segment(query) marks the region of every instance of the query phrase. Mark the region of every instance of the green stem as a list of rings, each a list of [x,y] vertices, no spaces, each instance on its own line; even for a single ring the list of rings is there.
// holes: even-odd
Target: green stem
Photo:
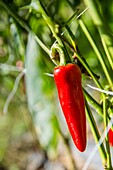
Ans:
[[[46,46],[38,37],[38,36],[35,35],[32,31],[31,29],[31,33],[34,37],[36,41],[45,52],[50,56],[50,51]]]
[[[38,0],[37,2],[39,6],[40,10],[41,13],[46,22],[50,29],[53,35],[56,39],[59,45],[60,45],[63,50],[65,55],[66,63],[71,62],[71,60],[69,56],[66,48],[65,47],[64,43],[63,43],[61,38],[58,36],[59,32],[58,25],[55,23],[54,22],[51,18],[52,17],[49,17],[46,10],[41,1],[42,0]]]
[[[97,86],[99,88],[103,89],[97,78],[91,70],[85,59],[78,53],[77,52],[75,40],[75,38],[72,32],[68,26],[65,26],[70,36],[71,42],[72,40],[73,49],[75,53],[75,54],[81,63],[85,68],[92,78]],[[101,113],[100,108],[99,110],[100,115]],[[102,96],[104,96],[104,93],[102,93]]]
[[[58,41],[59,45],[63,46],[62,42],[58,35],[58,25],[53,22],[51,18],[52,17],[49,17],[46,10],[44,6],[40,0],[37,1],[37,2],[39,6],[40,11],[42,15],[50,29],[53,35],[56,39]]]
[[[110,64],[112,69],[113,69],[113,38],[110,34],[106,27],[106,26],[105,22],[104,22],[102,17],[99,11],[98,5],[96,1],[94,0],[84,0],[85,4],[88,5],[89,9],[90,7],[90,11],[89,11],[92,17],[94,23],[97,27],[99,31],[99,32],[102,42],[106,55],[108,59],[109,63]]]
[[[76,15],[77,15],[78,9],[77,9],[69,19],[64,23],[63,27],[69,26],[67,25],[70,24],[73,20]]]
[[[71,42],[72,44],[73,50],[77,51],[77,48],[76,41],[75,37],[72,32],[68,26],[69,25],[65,25],[65,27],[70,37]]]
[[[77,57],[81,63],[85,68],[92,78],[97,86],[99,88],[103,89],[101,85],[98,80],[92,72],[89,66],[85,60],[80,54],[75,51],[75,53]],[[104,94],[103,93],[103,95],[104,95]]]
[[[109,46],[108,48],[108,45],[106,43],[108,40],[107,41],[108,37],[106,37],[106,36],[102,31],[102,29],[99,29],[99,31],[102,43],[107,57],[110,65],[113,71],[113,59],[111,58],[111,54],[109,53],[113,53],[113,48]]]
[[[85,97],[87,100],[91,105],[92,106],[95,108],[96,112],[100,114],[102,117],[103,115],[103,111],[101,106],[89,93],[83,88],[84,93]]]
[[[103,112],[103,108],[102,107],[90,94],[83,88],[84,93],[85,97],[89,103],[90,103],[92,107],[94,107],[96,111],[99,115],[103,117],[104,116]],[[108,120],[109,121],[110,120],[110,116],[108,115],[107,114]],[[111,114],[112,114],[112,110],[110,109]],[[104,94],[103,97],[105,96]]]
[[[100,135],[95,121],[91,111],[88,105],[87,100],[85,104],[86,108],[86,115],[90,125],[96,144],[97,142],[97,145],[100,139]],[[102,160],[103,166],[104,168],[106,164],[106,160],[107,158],[106,153],[103,143],[99,146],[98,150],[99,148],[99,153],[100,153]]]
[[[111,164],[111,159],[110,148],[108,138],[108,132],[105,139],[106,146],[106,150],[107,160],[107,168],[110,169],[111,169],[112,165]],[[103,100],[103,111],[104,119],[104,123],[105,129],[108,125],[108,120],[107,109],[107,105],[106,98],[104,95]]]
[[[91,70],[85,59],[79,54],[81,53],[78,53],[76,47],[75,38],[72,32],[69,28],[68,26],[65,26],[70,36],[70,38],[72,42],[74,52],[76,56],[81,63],[85,68],[92,78],[97,86],[102,89],[102,87],[97,78]]]
[[[42,41],[38,38],[27,24],[21,17],[17,15],[15,11],[14,12],[12,8],[11,10],[11,8],[5,0],[0,0],[0,2],[3,6],[8,12],[21,26],[22,27],[27,31],[32,34],[35,38],[35,39],[37,42],[45,52],[49,55],[50,55],[50,51]]]
[[[90,43],[96,54],[102,66],[104,72],[108,81],[110,86],[112,87],[113,85],[111,78],[109,75],[109,73],[104,61],[102,57],[101,53],[97,47],[94,41],[89,32],[82,19],[79,19],[79,23],[82,29]]]

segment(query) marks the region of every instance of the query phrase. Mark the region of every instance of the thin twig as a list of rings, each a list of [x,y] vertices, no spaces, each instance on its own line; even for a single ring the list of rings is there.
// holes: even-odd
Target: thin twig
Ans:
[[[81,17],[89,8],[90,7],[86,7],[76,18],[77,19]]]
[[[14,83],[14,86],[12,90],[6,100],[3,110],[3,114],[6,115],[7,114],[9,105],[16,92],[20,81],[24,74],[25,74],[26,70],[24,69],[17,77]]]
[[[24,69],[21,67],[17,67],[12,65],[6,64],[0,64],[0,69],[7,71],[13,71],[22,72]]]
[[[108,94],[113,96],[113,92],[111,91],[102,90],[102,89],[92,86],[88,84],[86,84],[87,86],[95,90],[103,93]]]

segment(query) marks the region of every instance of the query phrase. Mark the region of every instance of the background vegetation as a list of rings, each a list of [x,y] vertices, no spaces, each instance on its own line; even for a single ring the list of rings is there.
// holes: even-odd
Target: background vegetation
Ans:
[[[55,65],[50,58],[50,49],[54,42],[59,39],[63,41],[70,57],[74,55],[73,46],[71,43],[72,36],[69,34],[73,33],[74,39],[82,56],[82,63],[79,57],[78,55],[78,63],[82,70],[83,74],[83,78],[82,82],[84,87],[98,103],[95,107],[95,109],[91,107],[95,119],[100,132],[102,133],[107,124],[103,123],[103,117],[94,111],[98,109],[97,105],[102,109],[101,105],[103,102],[102,94],[87,87],[88,84],[95,86],[95,76],[101,87],[105,90],[112,90],[113,86],[112,82],[113,78],[112,74],[113,70],[113,45],[112,41],[113,31],[113,24],[112,20],[113,16],[113,2],[104,0],[102,1],[98,0],[93,4],[88,3],[94,0],[89,1],[87,0],[82,1],[78,0],[44,0],[42,1],[44,9],[47,11],[47,17],[43,10],[41,11],[37,0],[32,1],[28,0],[24,1],[20,0],[0,0],[0,169],[13,170],[43,170],[68,169],[66,170],[82,169],[89,154],[92,154],[93,148],[95,145],[95,138],[92,134],[90,129],[91,123],[87,122],[88,143],[86,151],[82,154],[78,152],[72,142],[57,98],[57,94],[53,78],[44,73],[54,74],[53,72]],[[102,163],[99,155],[97,154],[89,165],[89,169],[98,169],[97,164],[99,165],[99,169],[102,168]],[[94,77],[92,77],[88,68],[93,72]],[[112,97],[107,96],[110,102],[112,103]],[[109,156],[107,158],[107,165],[110,165],[108,160],[110,160]],[[89,103],[91,104],[92,99],[91,97]],[[83,65],[86,67],[84,72]],[[111,104],[110,108],[112,111],[112,104]],[[97,48],[95,51],[95,44]],[[107,152],[109,153],[109,146]],[[87,63],[86,65],[82,64]]]

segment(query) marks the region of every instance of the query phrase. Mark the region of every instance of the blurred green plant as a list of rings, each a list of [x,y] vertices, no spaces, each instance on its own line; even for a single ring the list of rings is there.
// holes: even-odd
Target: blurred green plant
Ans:
[[[112,75],[113,69],[113,42],[112,37],[113,25],[112,20],[113,2],[88,0],[79,1],[69,0],[65,1],[53,0],[49,1],[45,0],[43,2],[39,0],[28,0],[24,2],[20,0],[0,0],[0,9],[1,13],[0,18],[0,111],[1,115],[0,124],[1,135],[0,146],[0,161],[4,163],[7,151],[10,147],[10,141],[21,136],[26,132],[28,127],[34,138],[36,147],[41,148],[46,153],[49,158],[54,158],[58,154],[57,147],[61,139],[68,152],[70,162],[70,170],[76,169],[69,143],[68,129],[64,132],[66,126],[62,127],[63,118],[58,103],[53,77],[48,76],[45,73],[53,74],[53,70],[55,66],[51,59],[51,47],[56,41],[61,46],[66,57],[66,62],[76,62],[76,56],[77,58],[77,62],[83,72],[83,86],[86,99],[86,111],[88,120],[97,145],[102,135],[99,131],[101,126],[95,120],[88,104],[89,102],[99,115],[103,131],[106,129],[112,116],[112,97],[103,93],[101,94],[93,91],[91,94],[87,91],[91,90],[86,85],[88,83],[95,84],[100,89],[113,91],[113,79]],[[102,159],[103,169],[112,169],[110,149],[108,138],[108,134],[98,147]],[[6,112],[8,113],[5,118],[2,115],[6,104],[7,106]],[[9,98],[9,106],[6,102],[11,91],[14,92],[11,98]],[[100,96],[98,97],[92,97],[96,93]],[[19,80],[16,78],[22,73]],[[16,85],[16,91],[13,89]]]

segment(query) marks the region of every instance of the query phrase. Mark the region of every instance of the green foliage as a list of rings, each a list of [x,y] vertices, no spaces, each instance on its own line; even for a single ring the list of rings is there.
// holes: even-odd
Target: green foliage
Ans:
[[[83,73],[84,75],[83,84],[91,83],[92,85],[95,82],[98,87],[107,90],[113,91],[113,75],[112,77],[113,68],[112,64],[113,60],[113,39],[112,35],[113,29],[113,24],[112,20],[113,16],[113,3],[111,0],[109,3],[105,0],[104,1],[74,0],[53,0],[49,1],[29,0],[25,1],[19,0],[0,0],[0,80],[0,157],[0,161],[8,163],[8,156],[7,151],[10,147],[11,142],[17,140],[23,136],[24,134],[29,132],[35,134],[33,139],[37,141],[43,150],[49,154],[57,155],[57,148],[60,138],[64,139],[64,145],[69,146],[65,134],[68,131],[62,133],[60,125],[65,121],[59,122],[60,109],[58,104],[55,86],[53,77],[48,76],[44,73],[52,74],[55,66],[51,59],[50,52],[51,46],[57,41],[62,48],[66,57],[70,57],[70,61],[74,60],[72,57],[73,55],[78,57],[77,63],[79,63],[82,71],[83,65],[85,68]],[[104,125],[104,129],[107,125],[109,120],[112,115],[112,98],[107,95],[96,93],[95,91],[91,91],[92,96],[88,96],[91,100],[96,111],[96,106],[98,106],[97,112],[101,111],[101,118],[99,118]],[[9,103],[6,117],[2,116],[7,99],[10,93],[13,89],[18,75],[24,70],[25,74],[20,81],[15,94]],[[100,61],[90,39],[88,39],[88,34],[83,31],[83,27],[79,24],[82,19],[87,30],[99,52],[104,64]],[[104,149],[100,147],[100,153],[105,161],[106,158],[110,167],[109,149],[107,138],[105,143],[106,147],[107,159]],[[92,118],[89,122],[95,137],[98,142],[100,136],[96,137],[96,126]],[[89,8],[79,18],[75,18],[82,13],[88,4]],[[13,163],[8,168],[14,167],[14,169],[19,168]],[[79,50],[76,52],[76,45]],[[88,110],[90,114],[90,110],[87,105]],[[66,27],[68,24],[69,30]],[[85,85],[82,86],[87,89]],[[106,107],[106,102],[108,103]]]

